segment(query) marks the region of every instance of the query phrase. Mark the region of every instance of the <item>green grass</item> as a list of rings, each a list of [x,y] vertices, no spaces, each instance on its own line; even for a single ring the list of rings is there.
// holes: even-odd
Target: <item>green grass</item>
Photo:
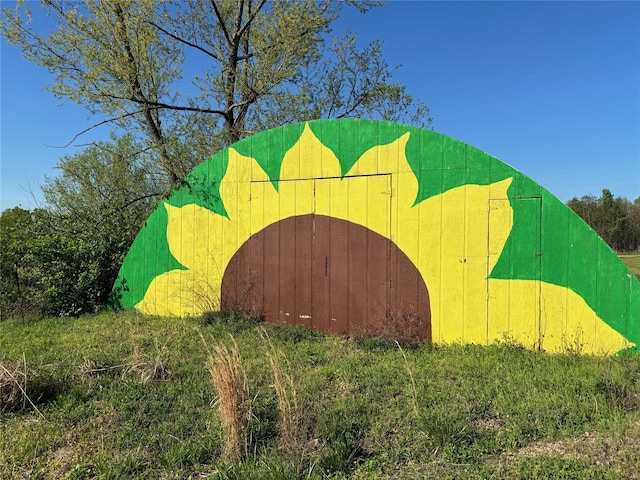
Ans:
[[[640,279],[640,255],[625,254],[621,254],[619,257],[631,272],[635,274]]]
[[[640,470],[640,356],[611,358],[532,352],[509,342],[486,347],[470,346],[397,345],[386,339],[357,340],[327,336],[296,328],[264,325],[271,343],[266,342],[252,319],[208,316],[204,319],[167,319],[141,316],[133,312],[117,312],[71,319],[47,319],[31,322],[15,320],[0,323],[0,362],[7,367],[27,363],[26,391],[37,408],[20,404],[0,415],[0,478],[149,478],[274,479],[309,478],[360,479],[399,478],[630,478]],[[242,460],[234,464],[221,461],[224,443],[204,346],[198,333],[229,345],[231,333],[238,343],[247,376],[250,402],[249,437]],[[282,435],[276,390],[268,355],[277,351],[282,370],[291,378],[301,416],[297,421],[298,434]]]

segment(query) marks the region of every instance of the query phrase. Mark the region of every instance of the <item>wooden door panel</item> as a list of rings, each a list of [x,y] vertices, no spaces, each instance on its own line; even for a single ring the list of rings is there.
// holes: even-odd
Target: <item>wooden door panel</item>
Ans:
[[[365,335],[381,334],[431,339],[429,294],[423,279],[411,261],[389,238],[390,214],[390,175],[344,178],[349,183],[348,210],[360,221],[374,216],[375,231],[352,221],[313,213],[289,217],[255,232],[234,255],[225,272],[222,284],[222,297],[227,305],[243,305],[246,311],[262,312],[266,321],[294,324],[331,333]],[[239,297],[250,299],[251,304],[236,301]],[[375,208],[368,210],[367,202],[374,202]]]

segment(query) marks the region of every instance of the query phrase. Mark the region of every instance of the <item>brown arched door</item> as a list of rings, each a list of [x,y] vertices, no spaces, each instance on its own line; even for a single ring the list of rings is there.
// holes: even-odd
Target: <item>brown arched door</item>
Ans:
[[[352,189],[386,196],[382,201],[377,201],[376,215],[386,215],[386,219],[376,218],[376,226],[386,225],[386,236],[349,221],[324,215],[310,214],[293,216],[268,226],[253,234],[235,254],[225,271],[222,283],[222,309],[246,311],[263,316],[266,321],[293,324],[330,333],[364,335],[385,335],[406,338],[431,339],[430,310],[428,291],[423,279],[411,261],[390,239],[391,206],[391,175],[375,175],[344,178],[349,182],[366,182],[367,189]],[[367,199],[347,198],[347,202],[357,202],[357,208],[366,208]],[[318,182],[323,179],[299,181]]]

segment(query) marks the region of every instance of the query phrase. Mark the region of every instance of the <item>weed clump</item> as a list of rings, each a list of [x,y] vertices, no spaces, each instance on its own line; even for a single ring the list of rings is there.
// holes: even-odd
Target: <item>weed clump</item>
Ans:
[[[6,363],[0,362],[0,414],[11,412],[18,412],[26,410],[28,403],[41,417],[43,416],[28,394],[28,387],[27,383],[29,372],[24,356],[21,362]]]
[[[219,312],[215,311],[205,311],[201,317],[201,322],[203,326],[218,325],[222,326],[228,331],[235,333],[240,333],[244,331],[249,330],[263,323],[263,319],[258,316],[251,315],[243,313],[239,313],[232,311]]]
[[[27,399],[26,393],[27,375],[27,371],[26,362],[14,362],[8,364],[0,363],[0,414],[8,412],[20,411],[26,407]]]
[[[377,313],[375,320],[371,324],[355,326],[350,333],[351,338],[360,345],[370,350],[394,350],[397,344],[407,348],[416,348],[423,344],[425,340],[431,338],[430,327],[411,307],[406,305],[398,305]]]
[[[155,344],[155,351],[151,353],[145,352],[139,344],[134,344],[131,362],[129,373],[139,376],[140,380],[143,384],[167,380],[171,374],[167,364],[168,350],[165,344],[160,346],[156,339]]]
[[[211,348],[207,343],[205,339],[201,336],[204,345],[207,351],[209,372],[214,386],[217,392],[217,398],[216,402],[221,421],[224,438],[223,458],[231,462],[237,462],[242,458],[247,446],[249,410],[247,380],[238,346],[231,333],[232,346],[228,348],[212,339],[213,343]]]
[[[283,361],[290,370],[290,365],[284,354],[276,349],[265,330],[261,328],[260,335],[267,344],[268,349],[267,356],[274,380],[274,387],[278,402],[279,420],[279,428],[281,447],[283,451],[287,456],[292,457],[302,453],[300,450],[306,443],[306,437],[301,426],[302,413],[298,401],[296,388],[293,376],[283,369],[282,365]],[[282,361],[280,357],[285,357]]]

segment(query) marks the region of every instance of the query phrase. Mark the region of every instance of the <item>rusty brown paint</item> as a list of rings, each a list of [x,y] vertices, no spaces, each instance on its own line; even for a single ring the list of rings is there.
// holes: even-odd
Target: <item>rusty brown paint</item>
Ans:
[[[225,270],[222,282],[222,308],[244,311],[264,316],[267,322],[292,324],[330,333],[370,336],[384,334],[395,337],[431,340],[431,316],[428,290],[422,277],[407,256],[389,239],[362,226],[340,219],[311,214],[287,218],[269,226],[249,238],[236,253]]]

